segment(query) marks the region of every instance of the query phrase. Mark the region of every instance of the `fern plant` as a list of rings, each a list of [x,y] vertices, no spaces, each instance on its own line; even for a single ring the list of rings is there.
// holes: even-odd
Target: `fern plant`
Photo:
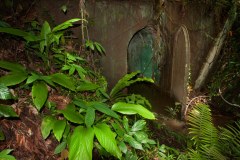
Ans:
[[[193,149],[190,149],[188,153],[189,159],[198,160],[226,160],[230,158],[230,157],[235,158],[240,158],[239,150],[240,146],[240,122],[236,122],[236,127],[230,126],[226,128],[222,128],[218,129],[213,125],[211,111],[208,105],[202,104],[198,104],[190,113],[188,119],[189,129],[189,133],[191,137],[193,144]]]

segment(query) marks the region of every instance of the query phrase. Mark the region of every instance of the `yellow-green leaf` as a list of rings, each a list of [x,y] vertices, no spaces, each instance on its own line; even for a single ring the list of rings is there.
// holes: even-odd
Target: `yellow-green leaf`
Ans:
[[[37,109],[40,110],[42,108],[46,101],[48,96],[48,91],[47,87],[45,83],[41,81],[37,82],[34,82],[32,89],[32,96],[33,102]]]

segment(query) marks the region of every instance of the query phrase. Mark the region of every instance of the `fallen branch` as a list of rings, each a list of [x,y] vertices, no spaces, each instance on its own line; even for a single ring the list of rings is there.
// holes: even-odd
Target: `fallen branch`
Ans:
[[[224,40],[225,40],[227,33],[231,28],[236,18],[237,13],[236,12],[237,8],[235,2],[229,12],[229,16],[226,21],[221,32],[219,33],[213,46],[210,50],[207,56],[206,62],[203,65],[199,75],[196,81],[195,80],[195,84],[194,88],[197,89],[201,88],[205,82],[207,77],[209,73],[209,72],[214,64],[214,63],[217,59],[220,52],[222,48]]]
[[[228,104],[235,107],[239,107],[240,109],[240,105],[231,103],[224,98],[220,89],[219,87],[219,94],[223,101]]]

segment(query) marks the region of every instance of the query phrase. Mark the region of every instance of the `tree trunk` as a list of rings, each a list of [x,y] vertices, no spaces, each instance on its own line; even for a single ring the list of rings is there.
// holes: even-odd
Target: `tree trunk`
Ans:
[[[237,8],[235,2],[234,4],[230,10],[229,12],[229,16],[226,21],[221,32],[218,35],[213,46],[210,50],[207,57],[206,61],[203,65],[199,75],[195,83],[194,89],[200,89],[203,85],[205,83],[206,79],[208,76],[209,72],[213,66],[216,61],[221,50],[225,39],[227,34],[231,28],[236,18],[237,13],[236,12]]]

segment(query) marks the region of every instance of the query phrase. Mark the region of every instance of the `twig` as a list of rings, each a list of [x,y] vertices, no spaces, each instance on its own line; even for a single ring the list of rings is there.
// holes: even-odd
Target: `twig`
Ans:
[[[187,105],[184,112],[184,118],[186,116],[187,112],[188,109],[191,104],[195,99],[200,98],[206,98],[210,96],[198,96],[193,98],[192,98],[188,104]]]
[[[240,109],[240,105],[231,103],[224,98],[220,89],[219,87],[219,94],[223,101],[228,104],[232,106],[239,107]]]

